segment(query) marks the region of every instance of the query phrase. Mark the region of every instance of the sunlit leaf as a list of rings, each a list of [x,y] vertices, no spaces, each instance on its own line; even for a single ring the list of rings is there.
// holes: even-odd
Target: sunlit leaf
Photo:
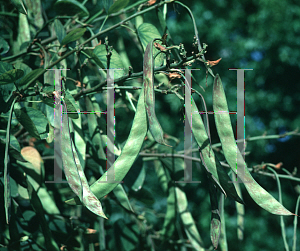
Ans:
[[[114,78],[116,79],[122,77],[125,73],[124,66],[120,57],[117,52],[113,49],[112,52],[112,54],[110,58],[110,63],[109,65],[110,69],[114,69]],[[101,44],[103,45],[99,45],[94,49],[93,53],[96,55],[106,68],[107,68],[107,53],[105,45]]]
[[[63,39],[61,43],[61,46],[65,45],[69,43],[77,40],[83,36],[86,30],[86,28],[77,28],[73,30],[66,35]]]
[[[122,9],[126,7],[128,5],[129,1],[130,0],[116,0],[110,7],[108,11],[108,15],[112,14],[113,13],[117,12]]]
[[[54,27],[58,40],[60,43],[61,45],[63,40],[66,36],[66,32],[62,24],[59,19],[55,19],[54,23]]]

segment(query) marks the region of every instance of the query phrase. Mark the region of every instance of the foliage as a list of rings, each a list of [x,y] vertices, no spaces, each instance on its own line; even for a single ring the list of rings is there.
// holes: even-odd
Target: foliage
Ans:
[[[257,158],[246,163],[237,145],[229,112],[236,98],[228,83],[232,79],[224,69],[224,61],[233,63],[241,59],[240,69],[257,66],[246,62],[248,51],[254,61],[265,61],[255,86],[262,86],[263,75],[274,59],[266,48],[273,49],[272,43],[283,43],[280,32],[286,33],[287,43],[278,49],[280,60],[286,64],[283,68],[298,67],[297,52],[290,54],[296,39],[293,32],[282,29],[285,20],[281,15],[270,16],[269,8],[285,8],[280,0],[272,4],[213,1],[209,4],[203,1],[189,7],[179,1],[138,1],[120,0],[88,1],[64,0],[50,1],[34,0],[14,1],[4,3],[0,15],[0,93],[0,141],[2,162],[0,166],[1,250],[213,250],[273,250],[281,244],[287,251],[291,247],[296,251],[297,217],[300,191],[296,172],[283,168],[282,164],[262,163],[260,159],[268,157],[267,153],[250,145],[251,154],[260,151]],[[277,132],[270,130],[274,134],[246,138],[248,142],[264,139],[285,139],[298,134],[296,130]],[[266,88],[250,92],[246,100],[260,100],[260,96],[268,95],[278,100],[277,86],[273,91]],[[264,181],[268,176],[276,179],[279,195],[278,201],[270,182],[263,186],[254,180]],[[264,29],[255,25],[268,20],[270,24],[273,40],[266,39]],[[257,32],[257,39],[249,38],[241,28],[247,24],[250,33]],[[250,120],[260,120],[255,114],[259,105],[249,108]],[[269,233],[265,223],[274,221],[278,229]],[[299,23],[292,15],[288,18],[298,33]],[[243,7],[249,15],[245,25],[241,20]],[[280,230],[284,242],[272,242],[278,234]],[[294,126],[298,123],[283,115],[280,121],[286,120]],[[273,117],[265,116],[264,123],[276,123]],[[291,4],[286,8],[294,13],[300,10]],[[292,196],[287,194],[284,185],[292,187]],[[233,42],[239,53],[233,53],[229,39]],[[227,28],[231,38],[224,40]],[[269,241],[259,236],[266,234],[270,237]],[[237,4],[237,11],[230,8],[233,3]],[[261,132],[249,129],[249,135]],[[206,114],[213,108],[214,116]],[[290,202],[283,201],[285,197],[292,198]],[[269,109],[277,108],[275,102]],[[293,229],[290,218],[295,220]],[[255,239],[254,245],[248,235]],[[199,42],[205,40],[209,45]],[[214,73],[216,67],[220,74]],[[246,190],[239,184],[243,182]],[[258,238],[251,232],[257,232]]]

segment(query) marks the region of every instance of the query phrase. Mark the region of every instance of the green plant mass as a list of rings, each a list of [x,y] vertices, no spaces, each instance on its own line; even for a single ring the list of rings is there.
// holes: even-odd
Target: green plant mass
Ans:
[[[223,251],[290,250],[295,251],[299,249],[298,207],[300,202],[299,149],[300,62],[299,37],[300,32],[299,7],[294,1],[246,1],[106,0],[1,0],[0,25],[0,250],[103,251],[218,250]]]

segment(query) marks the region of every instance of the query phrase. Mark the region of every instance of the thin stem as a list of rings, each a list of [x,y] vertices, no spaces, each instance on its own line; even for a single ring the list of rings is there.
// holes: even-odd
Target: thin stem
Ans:
[[[294,220],[294,231],[293,246],[293,251],[296,251],[297,233],[296,235],[297,231],[297,224],[298,218],[299,216],[297,215],[300,201],[300,196],[299,194],[296,204],[296,206]]]
[[[89,89],[85,90],[79,92],[73,96],[75,100],[78,100],[81,96],[94,92],[99,91],[107,84],[107,80],[104,80],[104,81],[93,87]],[[140,72],[131,74],[130,76],[126,75],[114,80],[114,83],[117,83],[126,81],[131,80],[135,78],[142,77],[143,75],[143,71]],[[181,62],[175,63],[170,65],[170,68],[176,68],[182,65],[183,63],[183,61],[179,61]],[[167,69],[167,65],[163,65],[165,66],[158,67],[154,69],[154,72],[161,71]],[[186,59],[189,59],[195,57],[193,56],[190,57]],[[164,93],[165,93],[165,91],[161,91]]]
[[[289,247],[287,243],[286,237],[285,224],[283,218],[283,216],[280,216],[280,223],[282,235],[283,240],[285,248],[286,251],[289,251]],[[277,172],[270,167],[267,167],[268,170],[274,173],[274,175],[276,178],[278,188],[279,192],[279,201],[282,205],[282,199],[281,186],[279,178]]]
[[[104,20],[99,30],[100,33],[101,31],[109,16],[107,15]]]
[[[79,50],[78,49],[74,49],[68,52],[63,56],[48,66],[48,68],[51,68],[67,57],[76,52],[82,50],[83,46],[88,43],[94,39],[110,31],[122,25],[128,21],[138,16],[157,8],[167,3],[169,3],[169,1],[163,1],[161,2],[135,14],[112,26],[104,30],[99,32],[93,36],[92,36],[88,39],[78,46]],[[37,79],[46,72],[46,69],[43,71],[28,82],[24,89],[26,89]],[[94,88],[90,88],[94,90],[91,91],[95,91]],[[165,66],[164,70],[166,68]]]

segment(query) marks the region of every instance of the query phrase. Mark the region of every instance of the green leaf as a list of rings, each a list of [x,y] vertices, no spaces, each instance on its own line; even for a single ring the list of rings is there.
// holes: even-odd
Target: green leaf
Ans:
[[[107,14],[109,9],[113,4],[113,0],[103,0],[103,6],[106,12]]]
[[[124,219],[120,219],[115,222],[114,226],[115,238],[115,248],[108,250],[124,250],[128,251],[139,250],[136,248],[142,246],[138,243],[142,240],[139,240],[140,236],[140,228],[136,225],[138,224],[128,223],[126,224]]]
[[[176,201],[175,186],[171,186],[168,190],[167,205],[167,209],[164,221],[163,228],[161,232],[161,235],[164,236],[165,239],[169,239],[170,238],[174,235],[176,222]]]
[[[64,38],[61,43],[61,46],[65,45],[69,43],[77,40],[81,37],[82,37],[86,30],[86,28],[77,28],[73,30],[67,34]]]
[[[28,192],[32,208],[36,213],[37,216],[39,220],[39,224],[41,225],[42,231],[44,236],[46,249],[50,251],[58,251],[59,249],[55,241],[52,236],[52,234],[49,228],[49,224],[46,220],[44,213],[44,210],[41,202],[39,198],[37,193],[28,179],[27,178]]]
[[[18,204],[13,200],[11,206],[11,217],[9,227],[10,242],[9,243],[10,249],[16,250],[20,250],[20,241],[21,234],[19,231],[17,221],[18,220],[17,213],[17,209],[21,210],[18,208]],[[14,182],[16,187],[17,186],[14,180],[11,185],[12,185]],[[13,179],[10,180],[13,181]]]
[[[59,42],[61,45],[63,40],[66,36],[66,32],[63,25],[62,24],[59,19],[55,19],[54,24],[54,28]]]
[[[9,71],[13,69],[13,66],[11,64],[4,62],[0,61],[0,74],[2,74]]]
[[[122,77],[124,74],[125,76],[124,66],[120,57],[117,52],[113,49],[112,52],[112,54],[110,58],[110,69],[115,69],[114,74],[114,79],[116,79]],[[93,52],[99,59],[104,65],[105,68],[107,68],[107,53],[105,45],[104,46],[103,44],[96,47]]]
[[[89,16],[89,13],[85,6],[83,5],[79,2],[75,0],[58,0],[54,5],[55,10],[60,14],[68,15],[72,16],[78,14],[79,18]]]
[[[70,93],[66,91],[66,94],[64,100],[67,108],[68,116],[73,119],[78,119],[79,117],[78,113],[80,110],[77,103],[73,97]]]
[[[108,15],[112,14],[113,13],[117,12],[122,9],[126,7],[128,5],[129,1],[130,0],[116,0],[110,7],[108,11]]]
[[[144,23],[140,25],[137,30],[137,33],[141,42],[143,49],[146,50],[146,48],[150,42],[154,39],[160,39],[162,36],[159,32],[155,26],[149,23]],[[165,56],[162,54],[164,53],[160,53],[155,59],[155,66],[160,66],[163,62]],[[155,48],[152,53],[154,55],[160,51]]]
[[[186,234],[195,250],[199,251],[203,251],[205,250],[203,247],[203,242],[200,235],[198,231],[194,220],[191,214],[188,209],[188,202],[186,196],[186,194],[178,187],[176,187],[175,190],[177,201],[177,206],[181,219],[183,223]]]
[[[216,123],[216,127],[220,138],[225,157],[233,172],[239,176],[243,182],[248,192],[255,202],[260,206],[269,212],[273,214],[282,215],[294,215],[281,204],[255,181],[248,170],[247,166],[237,146],[235,141],[230,119],[226,98],[224,90],[222,84],[221,80],[218,74],[217,74],[214,81],[213,94],[213,101],[214,115]]]
[[[41,139],[39,132],[37,129],[37,126],[39,126],[35,124],[32,119],[35,119],[32,117],[30,117],[34,114],[38,116],[44,116],[40,111],[29,107],[25,108],[26,107],[23,108],[14,110],[16,118],[29,133],[29,134],[37,139]],[[35,121],[42,119],[41,118],[41,117],[36,119]]]
[[[139,37],[142,44],[144,50],[145,50],[149,43],[154,39],[159,39],[162,37],[161,35],[155,26],[149,23],[142,23],[144,24],[140,25],[137,31]]]
[[[8,71],[0,75],[0,85],[4,85],[9,84],[14,82],[20,78],[24,75],[24,72],[21,70],[17,69],[13,69],[13,70]]]
[[[8,43],[1,37],[0,38],[0,55],[4,55],[9,51],[10,47]]]
[[[97,65],[103,69],[105,69],[105,67],[101,61],[93,52],[94,51],[90,49],[87,49],[83,51],[89,56],[89,59],[93,59]]]
[[[89,135],[92,141],[92,146],[96,152],[97,153],[97,157],[100,159],[106,160],[106,156],[103,150],[103,145],[99,127],[98,126],[97,118],[95,113],[88,113],[87,116],[88,122],[89,120],[88,127],[89,131]],[[85,100],[87,111],[94,111],[93,105],[91,100],[90,97],[85,97]],[[95,112],[99,112],[101,111],[97,111]]]
[[[31,72],[32,72],[32,69],[27,65],[21,62],[16,62],[18,63],[14,64],[14,68],[17,69],[19,69],[23,71],[24,73],[24,77],[21,78],[16,81],[16,84],[19,85],[19,84],[25,76]]]
[[[26,162],[26,161],[22,156],[20,150],[21,152],[20,146],[18,141],[14,135],[10,135],[9,146],[9,152],[10,156],[11,156],[18,160],[22,162]],[[0,144],[1,144],[5,145],[7,141],[6,138],[6,131],[2,130],[0,130]]]
[[[129,211],[134,212],[134,211],[131,205],[127,195],[122,185],[120,184],[118,184],[114,190],[113,191],[113,192],[117,199],[120,203],[122,207],[123,207]]]
[[[26,84],[36,77],[37,76],[41,74],[42,71],[43,73],[44,69],[40,68],[39,68],[37,69],[36,69],[32,71],[23,77],[19,84],[19,86],[22,86]]]
[[[27,12],[22,0],[11,0],[12,3],[20,13],[27,15]]]
[[[129,192],[129,197],[131,197],[135,198],[139,201],[149,206],[154,204],[155,203],[155,199],[151,192],[143,187],[141,189],[137,191],[131,190]]]
[[[44,114],[39,110],[30,107],[22,108],[22,109],[27,111],[26,112],[33,122],[34,123],[37,130],[41,139],[46,139],[48,135],[49,129],[48,123],[49,124],[48,120]]]
[[[5,113],[9,111],[11,104],[13,100],[13,91],[16,90],[16,85],[15,87],[14,83],[10,83],[12,84],[0,85],[0,102],[1,104],[0,109],[0,113],[4,112]],[[13,70],[13,66],[12,65],[5,62],[0,61],[0,74],[2,74],[11,70]]]
[[[141,189],[143,185],[146,175],[145,167],[146,163],[147,162],[143,162],[143,165],[140,171],[140,172],[131,188],[132,190],[137,191]]]

